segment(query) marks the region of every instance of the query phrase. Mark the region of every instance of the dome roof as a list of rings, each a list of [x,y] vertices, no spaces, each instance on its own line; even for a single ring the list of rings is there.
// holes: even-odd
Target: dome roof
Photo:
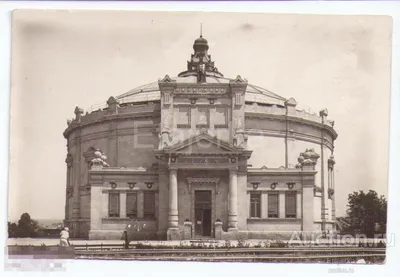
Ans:
[[[120,104],[127,103],[134,103],[152,101],[160,101],[160,91],[158,81],[156,82],[150,83],[133,89],[127,92],[116,97]],[[245,98],[245,102],[254,102],[262,104],[279,105],[284,106],[285,98],[263,88],[250,84],[248,84],[246,89]],[[225,78],[226,77],[206,76],[207,83],[224,83],[228,84],[233,79]],[[186,76],[184,77],[176,77],[170,78],[180,83],[197,83],[197,76]]]
[[[200,37],[195,40],[193,46],[194,52],[187,64],[187,70],[178,74],[178,77],[170,78],[178,83],[207,83],[216,84],[223,83],[227,84],[234,79],[225,78],[223,74],[218,71],[208,52],[208,41],[200,33]],[[158,82],[154,82],[133,89],[116,97],[116,99],[120,104],[129,103],[134,103],[150,101],[160,101],[160,92]],[[284,106],[287,99],[260,87],[254,85],[248,84],[246,89],[245,98],[245,102],[255,102],[261,104]],[[202,81],[199,81],[199,76],[203,76]],[[201,67],[203,73],[201,73]]]
[[[208,50],[208,41],[204,38],[201,36],[195,40],[194,45],[195,46],[193,46],[196,51],[196,46],[206,46]]]

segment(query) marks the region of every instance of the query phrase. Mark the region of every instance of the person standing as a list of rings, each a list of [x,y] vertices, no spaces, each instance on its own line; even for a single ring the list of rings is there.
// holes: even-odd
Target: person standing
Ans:
[[[69,237],[69,229],[70,228],[66,227],[61,231],[60,236],[60,246],[70,246]]]

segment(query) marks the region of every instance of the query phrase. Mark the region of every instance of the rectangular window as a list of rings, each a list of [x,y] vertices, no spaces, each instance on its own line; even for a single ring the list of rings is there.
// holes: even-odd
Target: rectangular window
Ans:
[[[296,192],[286,192],[285,197],[285,210],[286,218],[296,218]]]
[[[133,218],[137,217],[137,194],[136,192],[134,193],[127,193],[126,196],[126,214],[128,218]]]
[[[210,113],[210,112],[208,108],[205,108],[199,107],[196,112],[196,128],[200,128],[204,127],[208,128],[209,127],[210,119],[209,121]]]
[[[250,196],[250,217],[253,218],[261,218],[261,194],[259,193],[251,193]]]
[[[191,108],[189,107],[179,107],[176,111],[174,118],[175,119],[177,124],[177,128],[190,128],[191,126]]]
[[[153,192],[144,192],[144,209],[143,214],[145,218],[154,218],[155,216],[155,193]]]
[[[228,122],[227,113],[228,115],[227,108],[225,107],[216,107],[212,122],[214,123],[214,128],[227,128],[228,126]]]
[[[279,204],[279,197],[278,193],[268,193],[268,217],[271,218],[278,218]]]
[[[109,217],[119,217],[120,213],[120,204],[119,206],[120,200],[120,195],[119,193],[111,192],[113,193],[109,193]]]

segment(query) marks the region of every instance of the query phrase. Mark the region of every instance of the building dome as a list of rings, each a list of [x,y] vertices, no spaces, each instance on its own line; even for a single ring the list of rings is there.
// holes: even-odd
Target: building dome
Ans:
[[[177,77],[172,77],[171,80],[181,83],[193,84],[198,82],[199,68],[199,64],[204,64],[204,71],[205,79],[203,83],[212,84],[228,84],[229,82],[234,80],[234,78],[226,78],[219,72],[207,51],[209,48],[207,40],[201,36],[196,39],[193,46],[194,52],[191,56],[191,60],[188,63],[188,68],[186,71],[179,73]],[[160,101],[160,91],[158,81],[140,86],[120,95],[115,98],[121,104],[146,102],[149,101]],[[248,84],[246,89],[245,100],[248,103],[257,103],[263,105],[275,105],[283,108],[287,99],[268,90],[252,84]]]
[[[197,51],[201,49],[205,49],[207,50],[209,49],[208,42],[206,39],[201,36],[199,38],[195,40],[193,47],[194,50]]]
[[[140,86],[129,91],[116,97],[120,104],[135,103],[145,102],[152,101],[160,101],[160,91],[159,87],[158,82],[154,82],[144,85]],[[246,90],[245,101],[249,103],[255,103],[267,105],[275,105],[279,106],[284,107],[286,98],[276,94],[268,90],[252,84],[248,84]],[[207,74],[206,83],[228,83],[235,79],[208,75]],[[196,75],[188,75],[190,76],[176,77],[171,77],[171,79],[177,82],[188,83],[196,83],[197,79]]]

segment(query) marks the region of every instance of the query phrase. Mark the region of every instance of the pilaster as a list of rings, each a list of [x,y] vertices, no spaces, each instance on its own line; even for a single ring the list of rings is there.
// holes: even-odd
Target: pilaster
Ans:
[[[261,218],[268,218],[268,193],[266,192],[262,192],[261,197]],[[250,216],[247,217],[250,218]]]
[[[301,191],[297,191],[296,198],[296,218],[300,219],[302,217],[301,212],[302,214],[302,195]]]
[[[121,191],[120,194],[120,216],[121,218],[125,218],[127,217],[126,212],[126,193],[125,191]]]
[[[144,216],[144,209],[143,211],[144,203],[144,194],[143,190],[139,190],[137,193],[138,210],[137,213],[138,218],[143,218]]]
[[[285,212],[285,193],[284,191],[280,191],[279,194],[279,212],[278,210],[279,214],[279,218],[284,218],[286,217]]]

